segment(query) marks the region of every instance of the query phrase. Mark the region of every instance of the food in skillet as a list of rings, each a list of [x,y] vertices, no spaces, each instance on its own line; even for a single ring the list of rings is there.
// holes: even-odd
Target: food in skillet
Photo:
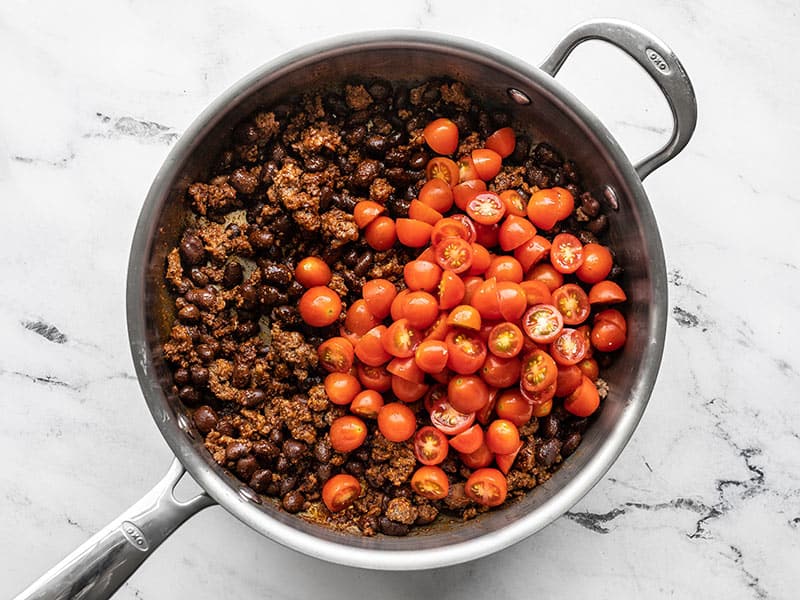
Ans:
[[[278,499],[286,511],[335,528],[365,534],[405,535],[415,526],[431,524],[441,512],[464,520],[509,501],[544,481],[575,448],[607,391],[599,372],[625,343],[626,319],[613,305],[626,300],[611,249],[602,243],[609,222],[598,201],[582,188],[576,167],[548,145],[517,136],[507,115],[481,107],[458,81],[433,80],[411,88],[379,81],[308,96],[257,113],[238,126],[208,181],[192,183],[186,196],[192,213],[177,247],[168,256],[166,277],[175,295],[177,317],[163,351],[174,367],[175,394],[185,403],[215,460],[260,494]]]

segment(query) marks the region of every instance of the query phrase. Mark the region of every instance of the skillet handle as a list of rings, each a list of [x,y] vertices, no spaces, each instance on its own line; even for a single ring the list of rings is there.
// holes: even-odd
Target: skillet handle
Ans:
[[[633,24],[619,20],[594,20],[579,25],[569,32],[539,67],[554,77],[572,51],[583,42],[590,40],[601,40],[619,48],[639,63],[660,88],[668,103],[673,117],[673,132],[668,142],[661,148],[635,165],[636,172],[642,180],[655,170],[676,156],[686,146],[694,131],[697,120],[697,110],[696,97],[691,83],[681,63],[671,49],[651,33]]]
[[[174,459],[166,476],[141,499],[56,565],[17,596],[15,600],[65,600],[70,599],[91,600],[108,599],[119,588],[169,535],[190,517],[214,502],[205,492],[185,502],[177,501],[173,490],[185,472],[180,462]]]

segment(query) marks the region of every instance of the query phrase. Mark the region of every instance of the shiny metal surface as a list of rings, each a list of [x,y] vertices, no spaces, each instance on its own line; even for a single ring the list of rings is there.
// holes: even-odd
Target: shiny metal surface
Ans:
[[[222,95],[192,124],[173,149],[151,187],[136,228],[129,262],[127,300],[129,337],[138,378],[147,403],[160,430],[179,461],[215,501],[258,532],[295,550],[329,561],[366,568],[396,570],[424,569],[459,563],[493,553],[535,533],[568,510],[604,475],[630,438],[646,406],[658,372],[664,342],[667,308],[666,272],[660,234],[640,179],[681,150],[691,134],[693,99],[691,88],[670,81],[662,86],[676,115],[676,138],[643,163],[638,174],[602,123],[546,72],[489,47],[461,39],[416,32],[383,32],[338,38],[290,53],[254,72]],[[418,82],[438,75],[460,79],[485,102],[508,111],[517,125],[535,140],[547,139],[580,166],[586,188],[618,201],[609,237],[625,270],[630,338],[621,357],[606,374],[612,390],[595,422],[576,451],[549,481],[513,504],[466,523],[437,525],[403,538],[354,536],[338,533],[283,512],[270,502],[254,502],[252,492],[218,466],[203,446],[202,437],[182,420],[179,401],[167,393],[172,380],[160,350],[170,302],[162,280],[166,253],[176,242],[184,216],[183,199],[188,183],[204,176],[219,149],[227,144],[234,124],[257,107],[303,92],[346,81],[379,77],[395,81]],[[681,65],[665,45],[639,28],[618,21],[589,23],[573,30],[548,58],[543,69],[554,74],[573,48],[585,39],[604,39],[631,54],[653,75],[651,68],[635,53],[641,44],[654,49],[688,83]],[[129,575],[146,555],[126,541],[105,546],[108,535],[118,529],[118,524],[95,537],[60,566],[59,572],[71,567],[77,572],[63,582],[110,577],[96,555],[121,552],[131,561]],[[143,500],[160,523],[164,537],[193,512]],[[513,89],[531,100],[521,105],[508,94]],[[98,585],[96,593],[73,597],[99,598],[108,593]],[[204,507],[211,501],[201,496],[193,506]],[[24,598],[61,597],[36,595],[29,590]]]

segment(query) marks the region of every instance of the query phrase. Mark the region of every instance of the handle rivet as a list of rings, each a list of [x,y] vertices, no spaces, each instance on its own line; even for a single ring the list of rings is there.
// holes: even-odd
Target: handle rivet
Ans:
[[[520,105],[527,105],[531,104],[532,100],[528,95],[521,91],[515,88],[508,88],[507,93],[511,99],[515,102]]]
[[[258,504],[262,504],[262,501],[260,497],[255,491],[250,488],[245,486],[241,486],[238,491],[239,495],[244,499],[251,502]]]

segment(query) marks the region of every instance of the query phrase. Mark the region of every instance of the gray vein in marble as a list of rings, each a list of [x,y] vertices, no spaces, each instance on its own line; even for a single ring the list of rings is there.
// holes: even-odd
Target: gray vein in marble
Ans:
[[[615,120],[613,125],[619,125],[625,127],[641,130],[661,135],[666,135],[670,130],[669,128],[653,125],[643,124],[625,120]]]
[[[769,597],[768,593],[766,591],[760,584],[760,579],[745,568],[742,551],[736,546],[731,544],[728,548],[734,553],[734,565],[738,567],[745,579],[746,584],[753,592],[756,598],[765,599]]]
[[[63,333],[55,326],[40,320],[36,320],[34,321],[21,321],[21,323],[24,328],[34,332],[43,337],[49,341],[59,344],[65,344],[68,340],[67,336]]]
[[[71,154],[62,158],[55,160],[46,159],[42,158],[16,155],[11,157],[14,161],[28,164],[49,166],[59,168],[65,168],[76,158],[76,154],[73,151]]]
[[[107,138],[130,137],[145,141],[171,144],[181,135],[171,127],[157,122],[138,119],[130,116],[125,116],[114,118],[97,111],[96,116],[105,127],[102,131],[87,134],[83,137],[96,137]]]
[[[688,290],[703,297],[707,297],[706,293],[698,289],[685,280],[683,273],[678,268],[670,270],[668,274],[668,281],[671,285]]]

